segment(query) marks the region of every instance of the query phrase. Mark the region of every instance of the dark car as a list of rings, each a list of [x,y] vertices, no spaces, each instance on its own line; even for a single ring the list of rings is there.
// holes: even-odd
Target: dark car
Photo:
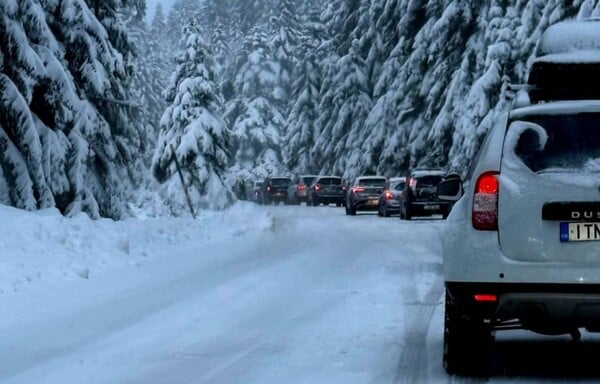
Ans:
[[[307,196],[308,188],[311,186],[317,175],[300,175],[295,178],[288,188],[287,193],[287,203],[292,204],[300,204],[303,202],[307,202]]]
[[[346,192],[346,197],[345,206],[347,215],[356,215],[357,211],[377,211],[378,209],[379,197],[386,185],[387,179],[383,176],[358,176],[353,182]]]
[[[388,180],[385,188],[379,197],[378,211],[379,217],[388,217],[394,214],[400,214],[401,199],[405,186],[406,177],[393,177]]]
[[[451,202],[440,200],[437,195],[437,185],[444,180],[446,175],[445,171],[437,169],[417,169],[409,172],[406,178],[406,184],[401,199],[400,218],[409,220],[416,216],[425,216],[440,215],[444,218],[446,218],[451,208]]]
[[[307,205],[317,206],[321,204],[335,204],[339,207],[342,206],[344,199],[344,192],[345,188],[341,177],[335,176],[320,176],[315,179],[310,187],[309,186],[307,197]]]
[[[287,197],[287,190],[289,186],[292,182],[291,178],[287,177],[267,177],[264,181],[261,190],[261,204],[274,204],[286,201]]]

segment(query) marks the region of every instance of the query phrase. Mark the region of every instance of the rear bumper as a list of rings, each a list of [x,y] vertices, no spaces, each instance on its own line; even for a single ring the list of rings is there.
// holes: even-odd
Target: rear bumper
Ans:
[[[594,332],[600,331],[600,284],[561,284],[497,283],[479,283],[447,282],[446,287],[449,295],[453,301],[470,312],[489,319],[493,327],[501,329],[503,325],[510,321],[515,322],[522,328],[543,334],[558,334],[569,333],[574,329],[582,327]],[[498,300],[491,302],[478,302],[475,298],[476,294],[495,295]]]
[[[356,199],[351,200],[352,205],[356,210],[367,211],[377,211],[379,208],[379,199],[377,195],[372,197],[367,197]]]
[[[339,203],[342,203],[345,197],[341,194],[315,194],[312,199],[316,199],[320,202]]]

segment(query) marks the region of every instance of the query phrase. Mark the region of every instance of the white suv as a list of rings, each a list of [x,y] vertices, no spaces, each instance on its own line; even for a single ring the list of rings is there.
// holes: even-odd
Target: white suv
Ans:
[[[600,99],[600,85],[597,75],[589,76],[600,68],[600,39],[600,21],[570,21],[554,24],[544,32],[528,80],[526,99],[538,103],[514,109],[497,117],[469,171],[464,185],[457,179],[442,182],[438,187],[438,198],[456,202],[449,216],[443,244],[446,295],[443,363],[447,372],[453,374],[485,374],[490,362],[489,356],[495,331],[513,329],[523,329],[546,335],[570,334],[575,340],[581,337],[580,329],[584,328],[591,332],[600,332]]]
[[[450,213],[443,243],[446,294],[444,346],[444,366],[448,373],[463,374],[477,374],[488,365],[493,332],[505,329],[524,329],[548,335],[571,334],[575,339],[580,337],[579,327],[595,333],[600,331],[600,100],[551,102],[515,109],[498,118],[488,134],[463,186],[457,179],[443,182],[438,188],[440,198],[450,200],[460,197]]]

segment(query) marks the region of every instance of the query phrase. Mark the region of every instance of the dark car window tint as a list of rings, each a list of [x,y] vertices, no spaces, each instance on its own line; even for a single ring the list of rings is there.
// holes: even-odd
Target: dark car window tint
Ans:
[[[341,185],[342,183],[342,182],[340,178],[322,178],[318,180],[318,183],[322,185]]]
[[[279,178],[281,179],[272,179],[270,180],[270,184],[274,186],[283,186],[288,185],[292,182],[291,181],[290,179]]]
[[[424,176],[417,178],[417,187],[436,186],[441,182],[442,178],[443,177],[439,176],[430,175],[428,176]]]
[[[304,184],[309,185],[313,184],[312,183],[315,179],[315,177],[303,177],[302,179]]]
[[[358,184],[362,186],[375,187],[384,187],[386,183],[386,179],[363,179],[359,180]]]
[[[399,182],[394,185],[393,185],[391,189],[398,191],[399,191],[403,190],[405,186],[405,182]]]
[[[541,126],[547,134],[546,144],[541,146],[538,134],[532,129],[525,130],[520,136],[514,149],[515,153],[532,171],[536,172],[554,170],[583,169],[588,168],[590,161],[600,160],[600,113],[588,113],[586,114],[567,115],[535,116],[527,119],[527,121]]]

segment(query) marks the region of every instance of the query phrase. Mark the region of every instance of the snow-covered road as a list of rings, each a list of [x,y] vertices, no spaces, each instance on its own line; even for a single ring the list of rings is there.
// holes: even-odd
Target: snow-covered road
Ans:
[[[441,364],[442,341],[443,291],[440,237],[445,221],[434,219],[407,221],[368,214],[347,217],[340,207],[261,207],[246,208],[244,220],[232,221],[230,235],[209,234],[212,225],[188,223],[182,231],[150,245],[161,255],[99,272],[90,277],[36,282],[16,292],[0,294],[0,382],[8,384],[51,383],[142,383],[146,384],[213,383],[440,383],[477,381],[446,377]],[[554,372],[561,381],[571,382],[583,376],[597,383],[600,370],[583,365],[576,359],[600,352],[596,343],[571,344],[567,339],[545,338],[518,333],[499,341],[496,351],[497,374],[491,382],[536,382],[559,363],[574,368]],[[544,356],[551,365],[523,364],[533,353]],[[151,242],[141,234],[152,229],[141,222],[136,222],[135,235]],[[147,221],[160,235],[177,222],[169,220],[163,229],[156,230],[156,221]],[[269,223],[252,228],[253,214],[258,223]],[[130,247],[142,247],[132,239]],[[539,342],[522,344],[528,338]]]

